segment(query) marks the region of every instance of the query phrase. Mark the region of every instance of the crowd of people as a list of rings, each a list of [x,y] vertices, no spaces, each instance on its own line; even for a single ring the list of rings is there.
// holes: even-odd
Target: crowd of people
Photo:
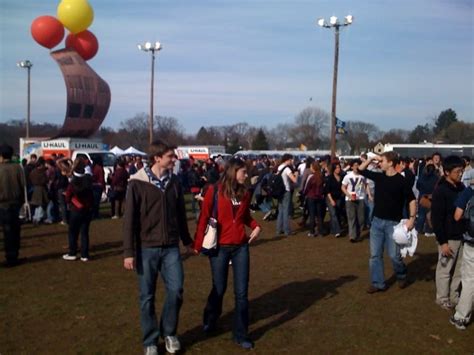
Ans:
[[[172,173],[177,161],[173,146],[157,140],[150,147],[148,162],[139,157],[118,160],[113,171],[107,178],[100,159],[91,162],[79,157],[76,161],[61,157],[46,159],[32,155],[29,161],[16,164],[12,161],[13,149],[5,145],[0,146],[0,216],[4,232],[6,262],[9,267],[19,263],[20,235],[19,216],[25,217],[24,206],[30,206],[33,224],[57,222],[68,226],[69,252],[62,256],[64,260],[76,261],[80,233],[80,261],[89,262],[89,227],[92,219],[101,218],[100,203],[108,200],[111,205],[111,218],[123,218],[124,248],[124,268],[137,271],[139,282],[141,321],[145,354],[156,354],[159,337],[164,337],[167,352],[174,353],[180,349],[177,327],[182,300],[184,272],[178,244],[183,243],[189,256],[203,252],[203,243],[210,217],[217,219],[218,245],[212,252],[207,251],[212,278],[212,287],[203,311],[203,331],[211,334],[217,327],[227,286],[229,267],[233,269],[234,296],[235,300],[233,340],[244,349],[251,349],[254,345],[248,334],[248,294],[250,257],[249,244],[259,236],[262,224],[276,219],[275,236],[292,237],[296,229],[305,230],[309,238],[329,236],[339,238],[346,235],[351,243],[360,242],[363,230],[368,230],[370,251],[369,270],[371,283],[367,290],[368,295],[383,292],[388,288],[385,281],[383,255],[385,250],[392,262],[399,288],[404,289],[408,284],[409,274],[393,232],[398,229],[407,234],[437,238],[439,254],[436,270],[436,303],[442,308],[455,311],[450,320],[458,329],[465,329],[470,320],[474,293],[474,264],[472,224],[467,214],[473,206],[474,170],[470,164],[470,157],[447,156],[443,159],[438,153],[424,159],[401,158],[394,152],[362,154],[359,159],[347,161],[327,156],[296,161],[289,153],[278,159],[264,156],[253,159],[235,157],[226,162],[221,156],[204,162],[190,160],[180,162],[178,174]],[[157,278],[161,274],[167,291],[160,322],[155,315],[155,295]],[[189,234],[184,195],[190,193],[192,214],[196,217],[196,231],[194,238]],[[258,223],[253,212],[262,211],[262,221]]]

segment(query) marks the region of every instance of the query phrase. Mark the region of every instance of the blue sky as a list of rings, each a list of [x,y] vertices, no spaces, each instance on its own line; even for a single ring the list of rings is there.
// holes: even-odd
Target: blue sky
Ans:
[[[96,14],[90,29],[99,39],[99,52],[88,64],[109,83],[112,93],[112,105],[103,125],[118,128],[120,121],[149,110],[150,54],[139,51],[136,46],[139,42],[159,40],[164,48],[158,55],[155,70],[155,114],[176,117],[188,133],[196,132],[200,126],[219,125],[246,122],[255,126],[273,127],[280,123],[291,123],[295,115],[310,104],[330,112],[331,104],[334,37],[332,31],[318,27],[315,20],[320,17],[354,15],[354,24],[341,31],[338,84],[337,115],[344,120],[359,120],[373,123],[383,129],[398,128],[410,129],[426,123],[444,109],[453,108],[463,120],[474,122],[474,2],[470,0],[354,0],[350,1],[326,0],[137,0],[89,0]],[[30,35],[30,23],[40,15],[56,15],[57,0],[2,0],[0,7],[0,91],[0,121],[25,118],[26,114],[26,71],[16,68],[16,61],[27,59],[32,60],[32,120],[39,122],[63,123],[66,107],[66,93],[61,73],[47,50],[36,43]],[[64,47],[63,42],[54,49]]]

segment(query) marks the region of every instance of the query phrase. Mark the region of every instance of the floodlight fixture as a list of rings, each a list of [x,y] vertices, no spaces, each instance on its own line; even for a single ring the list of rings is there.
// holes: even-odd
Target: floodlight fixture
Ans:
[[[31,61],[27,60],[23,61],[17,62],[17,66],[21,68],[31,68],[33,65]]]

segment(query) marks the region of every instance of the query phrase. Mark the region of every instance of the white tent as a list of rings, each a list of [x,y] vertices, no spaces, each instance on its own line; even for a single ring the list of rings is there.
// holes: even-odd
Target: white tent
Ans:
[[[124,151],[120,148],[118,146],[114,146],[111,150],[110,148],[110,152],[116,155],[117,156],[123,155],[124,153]]]
[[[122,154],[127,155],[139,155],[146,156],[147,154],[141,151],[140,151],[132,146],[131,146],[125,150]]]

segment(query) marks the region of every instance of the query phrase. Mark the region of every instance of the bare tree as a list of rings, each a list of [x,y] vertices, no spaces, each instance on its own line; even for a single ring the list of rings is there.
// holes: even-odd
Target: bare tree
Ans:
[[[376,140],[380,137],[381,133],[378,127],[373,124],[360,121],[348,121],[345,128],[347,133],[345,134],[343,139],[350,145],[350,154],[357,154],[362,152],[362,150],[366,150],[374,145]]]
[[[144,113],[140,113],[131,118],[127,119],[120,123],[120,128],[118,134],[122,142],[122,145],[130,145],[142,150],[146,148],[148,144],[148,115]]]
[[[398,129],[392,129],[384,133],[381,139],[382,143],[386,144],[390,143],[393,144],[402,143],[406,143],[408,140],[410,133],[408,130]]]
[[[283,123],[276,126],[276,127],[265,132],[271,149],[284,149],[292,145],[291,137],[290,139],[289,135],[289,131],[292,129],[293,125],[287,123]]]
[[[469,123],[462,121],[457,121],[450,124],[447,128],[442,131],[445,141],[445,143],[452,144],[474,144],[474,123]]]
[[[312,149],[322,148],[321,145],[323,138],[329,134],[328,126],[329,128],[330,117],[328,113],[321,109],[316,107],[307,107],[298,114],[295,118],[295,124],[289,131],[289,136],[293,142],[297,145],[303,144]]]
[[[157,137],[169,143],[170,144],[177,145],[185,143],[184,129],[179,123],[177,119],[172,117],[159,116],[155,116],[154,123],[154,130],[157,134]]]

